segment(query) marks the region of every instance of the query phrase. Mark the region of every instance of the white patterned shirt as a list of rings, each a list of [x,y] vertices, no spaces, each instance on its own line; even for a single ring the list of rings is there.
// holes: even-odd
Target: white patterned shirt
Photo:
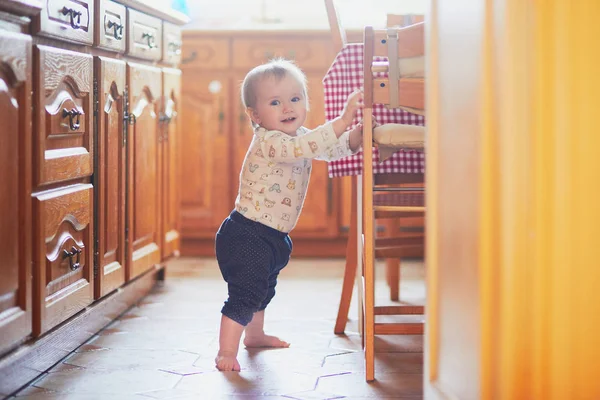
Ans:
[[[337,138],[334,132],[332,123],[329,122],[312,130],[302,127],[298,129],[297,136],[291,136],[279,131],[269,131],[261,127],[256,128],[241,170],[239,190],[235,203],[235,209],[246,217],[283,232],[290,232],[295,226],[300,215],[308,185],[311,171],[312,159],[331,161],[354,154],[349,146],[349,130]]]

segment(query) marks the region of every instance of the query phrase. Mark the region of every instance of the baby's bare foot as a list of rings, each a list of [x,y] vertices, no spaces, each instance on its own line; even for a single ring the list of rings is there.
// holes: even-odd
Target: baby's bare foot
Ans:
[[[244,343],[245,347],[250,348],[263,348],[267,347],[282,348],[286,348],[290,346],[290,343],[284,341],[275,336],[267,335],[263,334],[258,336],[246,336],[244,339]]]
[[[224,353],[219,352],[215,359],[216,368],[221,371],[240,371],[241,368],[239,363],[236,358],[236,356],[232,354]]]

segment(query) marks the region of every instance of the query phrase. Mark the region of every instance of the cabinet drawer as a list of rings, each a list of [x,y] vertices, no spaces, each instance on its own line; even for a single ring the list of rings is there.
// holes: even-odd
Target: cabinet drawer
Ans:
[[[162,23],[160,19],[150,16],[132,9],[127,9],[127,54],[139,58],[151,60],[160,60],[162,56]]]
[[[204,38],[186,37],[183,46],[183,55],[181,63],[183,68],[200,68],[213,69],[230,68],[230,43],[229,39],[218,39]]]
[[[38,64],[39,87],[34,88],[37,106],[37,128],[34,133],[36,142],[34,160],[35,181],[37,185],[62,181],[92,175],[93,127],[92,98],[93,63],[90,55],[38,45],[35,52]]]
[[[36,26],[40,34],[51,36],[66,40],[87,44],[93,44],[94,20],[94,0],[45,0],[38,20]]]
[[[234,67],[245,68],[252,68],[273,58],[278,57],[282,57],[286,59],[295,60],[300,67],[304,69],[319,69],[326,68],[330,65],[332,58],[330,53],[332,48],[329,43],[323,40],[317,39],[287,39],[283,38],[271,39],[252,38],[254,39],[238,39],[233,41],[233,63]]]
[[[178,26],[165,22],[164,21],[163,28],[163,60],[168,63],[176,65],[180,62],[181,58],[182,44],[182,39],[181,30]]]
[[[96,46],[109,50],[113,50],[121,53],[125,52],[126,48],[125,38],[126,10],[124,6],[108,0],[97,1],[97,10],[96,14],[97,18],[95,41]]]
[[[34,269],[34,287],[39,293],[40,302],[34,306],[39,310],[33,315],[39,315],[41,319],[35,323],[37,333],[43,332],[57,325],[90,304],[93,299],[92,227],[93,215],[93,186],[89,184],[78,184],[54,190],[33,194],[33,218],[36,222],[34,234],[34,262],[38,264]]]

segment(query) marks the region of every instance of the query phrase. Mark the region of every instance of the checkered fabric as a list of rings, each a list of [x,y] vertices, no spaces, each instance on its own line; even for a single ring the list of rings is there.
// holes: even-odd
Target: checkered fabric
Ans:
[[[353,43],[347,45],[340,51],[323,79],[324,89],[325,114],[326,120],[331,120],[339,116],[343,109],[346,99],[352,91],[363,86],[363,43]],[[374,173],[424,173],[425,163],[424,151],[416,150],[401,150],[395,153],[388,159],[382,163],[378,163],[378,153],[375,147],[374,152]],[[389,109],[381,104],[374,104],[373,109],[373,115],[379,124],[396,123],[418,125],[425,125],[425,118],[399,109]],[[362,171],[363,154],[360,152],[354,155],[335,161],[329,162],[328,166],[329,176],[334,177],[353,175],[360,175]],[[360,122],[363,113],[360,109],[355,119],[353,126]],[[375,61],[384,61],[387,59],[375,57]],[[377,78],[386,74],[378,74]]]

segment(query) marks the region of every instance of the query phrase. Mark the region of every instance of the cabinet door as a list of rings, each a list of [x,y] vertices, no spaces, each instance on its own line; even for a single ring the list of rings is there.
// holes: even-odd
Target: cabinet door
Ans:
[[[30,334],[32,329],[31,310],[31,174],[31,107],[31,37],[14,33],[0,31],[0,120],[2,124],[0,131],[0,215],[0,275],[0,342],[0,355],[13,347]]]
[[[127,75],[129,91],[129,112],[134,123],[129,125],[128,134],[128,191],[127,195],[129,268],[127,270],[127,280],[134,278],[160,262],[160,244],[161,240],[160,223],[161,200],[160,195],[160,158],[158,134],[158,104],[162,91],[161,69],[134,63],[127,63]]]
[[[179,110],[181,98],[181,71],[176,69],[163,69],[163,101],[160,122],[160,136],[162,159],[161,171],[162,175],[161,189],[162,201],[162,227],[161,231],[162,237],[162,259],[179,253],[180,235],[180,200],[181,182],[180,178],[181,170],[180,165],[181,161],[180,155],[180,130],[181,124],[179,116]]]
[[[34,334],[43,333],[75,314],[90,304],[93,299],[92,225],[93,205],[93,186],[89,184],[76,184],[61,188],[33,194],[33,211],[34,231],[33,235],[34,277]]]
[[[306,198],[300,218],[294,232],[294,237],[307,237],[311,238],[324,237],[338,237],[338,216],[340,212],[335,201],[336,197],[335,193],[338,183],[328,177],[327,163],[323,161],[313,161],[310,182]],[[309,128],[315,128],[324,123],[324,95],[321,81],[323,74],[308,75],[310,109],[305,126]]]
[[[34,75],[34,90],[36,94],[34,108],[37,113],[34,128],[36,140],[34,166],[35,185],[61,182],[75,178],[92,175],[92,131],[93,115],[91,107],[92,101],[93,61],[90,55],[39,45],[36,49],[38,70]]]
[[[233,94],[231,103],[232,111],[232,120],[233,124],[230,130],[232,149],[234,165],[231,177],[232,189],[232,193],[235,198],[239,189],[239,177],[245,157],[251,142],[254,134],[250,119],[245,112],[245,108],[242,104],[240,90],[241,83],[244,78],[244,74],[240,74],[234,81],[233,88]]]
[[[98,80],[98,109],[97,120],[98,128],[96,141],[97,161],[95,178],[97,227],[96,227],[97,247],[97,262],[98,272],[95,284],[95,294],[96,298],[103,296],[122,285],[125,280],[125,231],[126,147],[123,135],[123,94],[126,78],[126,67],[125,62],[103,57],[96,57],[95,61]]]
[[[233,208],[234,200],[232,189],[232,179],[239,174],[232,171],[233,149],[244,146],[230,140],[231,121],[230,102],[232,88],[228,77],[199,71],[194,72],[183,70],[184,86],[182,92],[183,106],[182,149],[183,170],[185,173],[182,182],[182,234],[189,238],[213,238],[220,224]]]

